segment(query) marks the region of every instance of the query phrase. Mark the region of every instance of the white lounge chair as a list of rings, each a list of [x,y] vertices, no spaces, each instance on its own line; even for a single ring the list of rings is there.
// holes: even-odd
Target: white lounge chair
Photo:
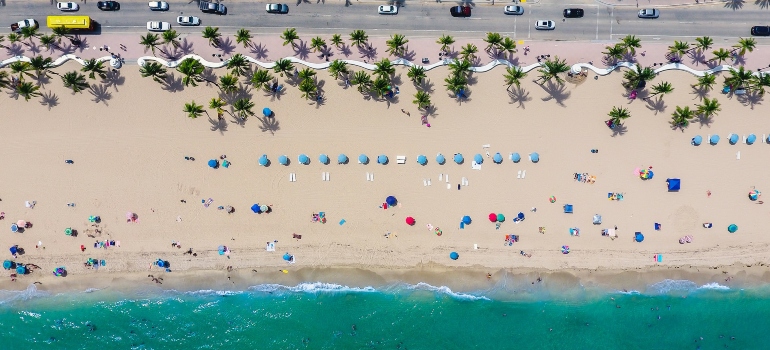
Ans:
[[[405,164],[406,162],[406,156],[397,156],[397,164]]]
[[[522,172],[523,171],[519,170],[517,175],[517,179],[521,179]]]

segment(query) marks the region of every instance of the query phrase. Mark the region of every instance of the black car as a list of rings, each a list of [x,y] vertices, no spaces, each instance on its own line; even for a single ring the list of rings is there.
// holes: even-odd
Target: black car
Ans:
[[[584,9],[574,8],[572,9],[564,9],[563,12],[563,16],[566,18],[582,18],[584,15]]]
[[[102,10],[103,11],[116,11],[120,9],[120,4],[116,1],[98,1],[97,4],[98,9]]]
[[[455,6],[450,8],[450,13],[452,17],[470,17],[471,15],[471,8],[468,6]]]
[[[770,26],[755,26],[751,28],[751,35],[756,36],[770,36]]]

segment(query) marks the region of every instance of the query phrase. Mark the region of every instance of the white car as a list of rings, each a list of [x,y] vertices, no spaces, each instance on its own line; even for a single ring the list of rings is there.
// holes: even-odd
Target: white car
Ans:
[[[77,11],[79,10],[79,6],[77,3],[73,2],[57,2],[57,9],[61,11],[68,12],[72,12]]]
[[[192,16],[178,16],[177,18],[177,22],[179,25],[186,26],[196,26],[200,25],[200,20],[198,17]]]
[[[169,6],[167,2],[163,1],[152,1],[148,3],[149,9],[152,11],[167,11],[169,10]]]
[[[660,14],[659,10],[655,9],[641,9],[643,10],[639,10],[638,15],[639,18],[646,18],[653,19],[658,18]]]
[[[171,27],[169,23],[167,22],[153,21],[149,21],[151,22],[147,22],[147,29],[148,31],[159,32],[164,32],[170,30]]]
[[[504,14],[509,15],[523,15],[524,11],[524,10],[523,6],[513,5],[506,5],[504,9]]]
[[[551,30],[555,29],[555,22],[550,20],[540,20],[536,21],[535,29],[538,30]]]
[[[378,6],[378,13],[382,15],[396,15],[398,12],[398,7],[393,5],[382,5]]]

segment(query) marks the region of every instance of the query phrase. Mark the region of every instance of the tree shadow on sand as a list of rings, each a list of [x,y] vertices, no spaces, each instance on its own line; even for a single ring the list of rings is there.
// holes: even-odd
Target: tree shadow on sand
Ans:
[[[254,55],[255,59],[260,60],[265,59],[268,57],[268,53],[269,51],[266,45],[262,44],[257,44],[251,43],[249,48],[250,52]]]
[[[377,56],[377,48],[372,46],[367,46],[370,44],[365,44],[362,46],[358,46],[357,48],[359,52],[361,58],[365,59],[365,61],[372,60],[376,60]]]
[[[192,54],[194,51],[194,43],[190,41],[189,42],[186,38],[184,39],[183,39],[178,47],[178,50],[184,55]]]
[[[529,92],[524,89],[525,88],[513,86],[509,91],[508,89],[508,94],[510,98],[509,104],[516,104],[518,108],[525,109],[525,103],[530,101],[533,99],[529,96]]]
[[[666,103],[665,102],[662,98],[663,97],[658,96],[658,97],[645,100],[647,103],[645,107],[649,110],[654,111],[655,116],[659,113],[663,113],[667,107]]]
[[[351,55],[352,55],[352,53],[350,45],[344,44],[344,42],[340,48],[338,48],[339,52],[347,58],[348,57]]]
[[[567,91],[567,86],[564,84],[560,84],[549,81],[541,85],[544,91],[550,95],[541,99],[541,100],[545,102],[552,100],[556,102],[559,106],[566,107],[564,103],[570,96],[571,92]]]
[[[177,92],[182,91],[184,88],[181,75],[177,78],[174,73],[172,73],[167,75],[165,79],[163,84],[161,84],[163,90],[171,92]]]
[[[41,99],[40,104],[47,107],[49,111],[54,107],[55,107],[59,104],[59,100],[58,96],[51,91],[47,91],[42,94],[41,95]]]
[[[415,86],[418,88],[418,89],[430,94],[434,93],[434,84],[430,79],[426,78],[424,78],[420,84]]]
[[[222,135],[227,131],[228,125],[227,121],[221,116],[220,117],[219,115],[217,119],[214,119],[209,116],[208,115],[208,120],[211,125],[210,130],[213,131],[219,131],[220,135]]]
[[[106,72],[105,78],[101,81],[108,87],[114,88],[117,93],[118,87],[125,83],[125,77],[122,76],[119,70],[115,69],[116,70],[111,70]]]
[[[628,130],[626,126],[622,124],[620,124],[611,129],[612,131],[612,133],[611,137],[621,136],[625,134]]]
[[[229,37],[224,37],[226,38],[220,40],[218,45],[217,46],[217,47],[221,52],[224,55],[228,55],[234,52],[236,48],[235,44],[231,38]]]
[[[280,131],[280,127],[279,123],[275,117],[268,117],[266,118],[256,118],[261,121],[261,125],[259,127],[262,132],[270,132],[273,136],[279,129]]]
[[[693,87],[692,86],[693,90],[692,94],[696,96],[692,99],[697,99],[702,100],[707,96],[710,90],[708,90],[702,87]]]
[[[23,45],[16,43],[12,44],[6,48],[7,54],[10,56],[21,56],[24,54],[25,50]]]
[[[89,89],[89,93],[95,98],[91,99],[97,104],[101,102],[108,106],[108,102],[112,97],[112,96],[108,89],[108,86],[104,84],[92,84]]]
[[[751,91],[753,92],[748,92],[744,95],[737,96],[738,101],[745,106],[749,106],[753,110],[756,105],[760,105],[763,98],[763,94],[755,91]]]
[[[705,116],[701,114],[696,116],[695,122],[699,123],[701,128],[705,126],[706,127],[710,127],[714,120],[714,118],[712,117],[707,117],[709,118],[703,117]]]

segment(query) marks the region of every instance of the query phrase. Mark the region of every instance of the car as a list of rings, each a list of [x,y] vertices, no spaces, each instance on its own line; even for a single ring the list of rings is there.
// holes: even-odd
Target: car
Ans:
[[[152,1],[148,3],[149,9],[152,11],[167,11],[169,10],[169,6],[167,2],[163,1]]]
[[[164,32],[170,30],[171,27],[169,23],[167,22],[153,21],[149,21],[151,22],[147,22],[147,29],[148,31],[159,32]]]
[[[35,28],[35,29],[39,28],[39,25],[37,21],[33,19],[25,19],[11,24],[11,31],[17,33],[21,32],[22,29],[28,27]]]
[[[289,8],[287,4],[268,3],[266,6],[266,12],[268,13],[281,14],[285,14],[289,12]]]
[[[770,36],[770,26],[753,26],[751,29],[751,35],[756,36]]]
[[[73,2],[57,2],[57,7],[60,11],[69,12],[79,11],[79,6],[77,3]]]
[[[639,18],[646,18],[653,19],[658,18],[660,14],[659,10],[655,9],[641,9],[643,10],[639,10],[638,15]]]
[[[227,15],[227,9],[224,4],[206,1],[199,0],[199,7],[202,12],[206,13],[210,13],[222,15]]]
[[[118,11],[120,8],[120,4],[116,1],[98,1],[97,4],[97,8],[103,11]]]
[[[396,15],[398,12],[398,7],[393,5],[382,5],[378,6],[378,13],[382,15]]]
[[[570,9],[564,9],[563,12],[563,16],[566,18],[582,18],[584,15],[584,10],[579,8],[572,8]]]
[[[450,13],[452,17],[470,17],[471,15],[471,10],[470,6],[454,6],[450,8]]]
[[[555,22],[550,20],[540,20],[536,21],[535,29],[538,30],[554,30],[555,28]]]
[[[177,22],[179,25],[186,26],[196,26],[200,25],[200,20],[198,17],[192,16],[178,16],[177,18]]]
[[[513,5],[508,5],[504,7],[504,14],[509,15],[523,15],[524,11],[524,10],[523,6]]]

